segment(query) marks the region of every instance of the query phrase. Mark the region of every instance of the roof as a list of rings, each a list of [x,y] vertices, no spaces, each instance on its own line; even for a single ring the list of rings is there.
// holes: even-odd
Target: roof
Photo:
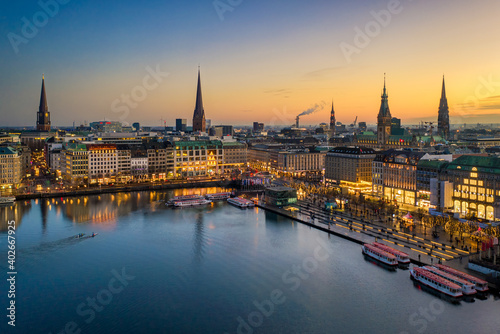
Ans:
[[[209,140],[201,141],[197,140],[199,141],[177,141],[173,143],[176,146],[203,146],[212,145],[221,146],[222,144],[222,142],[218,140]]]
[[[17,156],[17,151],[11,147],[0,147],[0,154],[3,155],[12,154],[12,155],[16,154]]]
[[[446,169],[449,170],[474,171],[485,173],[500,174],[500,157],[487,157],[479,156],[463,155],[449,163]],[[473,170],[474,167],[477,170]]]
[[[336,147],[329,151],[329,153],[349,154],[362,155],[375,154],[375,152],[372,148],[360,147]]]
[[[417,165],[421,157],[426,154],[423,152],[417,152],[406,150],[399,150],[391,149],[379,154],[378,154],[374,161],[389,163],[396,163],[413,165]],[[400,158],[406,158],[404,163],[396,161]]]
[[[430,168],[439,169],[441,168],[448,163],[447,161],[443,160],[429,160],[425,159],[427,160],[419,160],[418,164],[417,165],[418,168]]]

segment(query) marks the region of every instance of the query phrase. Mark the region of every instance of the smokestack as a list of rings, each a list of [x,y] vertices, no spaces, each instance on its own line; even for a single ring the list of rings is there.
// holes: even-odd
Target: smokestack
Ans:
[[[299,116],[297,116],[296,119],[296,128],[299,128]]]

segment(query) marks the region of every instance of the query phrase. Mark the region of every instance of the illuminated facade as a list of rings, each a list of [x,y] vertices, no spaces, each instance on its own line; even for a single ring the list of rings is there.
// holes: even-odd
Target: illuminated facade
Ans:
[[[417,205],[417,186],[416,182],[417,168],[417,163],[424,154],[420,152],[403,151],[392,149],[376,156],[372,165],[374,178],[376,178],[377,183],[373,180],[374,193],[385,200],[396,203],[413,205]]]
[[[107,183],[106,179],[116,176],[118,169],[118,155],[116,145],[112,144],[91,144],[87,145],[88,151],[88,173],[91,180],[91,183],[94,182],[102,183],[103,181]]]
[[[223,161],[224,173],[229,173],[233,170],[246,166],[248,160],[247,151],[247,145],[242,143],[236,142],[222,142],[223,152]]]
[[[88,167],[88,152],[86,144],[69,144],[66,148],[63,155],[61,157],[61,163],[62,173],[64,177],[68,180],[72,182],[83,181],[84,178],[88,177],[89,170]]]
[[[20,183],[22,178],[22,168],[21,157],[16,150],[10,147],[0,147],[0,184],[2,187],[7,186],[14,186]]]
[[[214,140],[216,141],[178,141],[173,143],[174,150],[173,169],[173,177],[214,176],[219,175],[223,173],[223,149],[221,141]]]
[[[453,211],[463,216],[471,215],[480,218],[490,220],[500,220],[500,157],[469,156],[465,155],[459,157],[448,164],[442,172],[442,178],[453,183]]]

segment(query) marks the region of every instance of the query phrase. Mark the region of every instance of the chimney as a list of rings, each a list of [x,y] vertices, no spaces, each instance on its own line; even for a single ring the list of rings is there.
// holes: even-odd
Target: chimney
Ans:
[[[297,116],[296,119],[296,128],[299,128],[299,116]]]

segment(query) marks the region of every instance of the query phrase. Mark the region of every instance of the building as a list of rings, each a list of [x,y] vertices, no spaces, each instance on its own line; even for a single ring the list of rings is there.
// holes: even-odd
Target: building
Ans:
[[[132,124],[132,126],[135,132],[136,131],[140,131],[141,128],[140,123],[136,122]]]
[[[495,157],[473,156],[463,155],[447,164],[441,173],[441,179],[453,183],[453,211],[463,216],[469,215],[488,220],[500,220],[500,157]]]
[[[269,187],[265,189],[264,198],[264,202],[268,205],[276,206],[281,207],[293,204],[297,202],[297,193],[295,189],[287,187],[280,186],[278,187]]]
[[[377,144],[381,147],[385,147],[389,139],[390,134],[391,136],[392,119],[388,103],[388,97],[386,89],[385,76],[384,78],[384,84],[383,93],[381,97],[381,103],[379,111],[377,118]]]
[[[148,163],[148,173],[151,179],[155,180],[159,179],[162,180],[167,178],[167,151],[172,145],[168,142],[151,142],[144,145],[147,153]]]
[[[220,137],[229,136],[233,136],[234,134],[233,126],[229,125],[221,125],[219,126],[215,126],[210,128],[209,135],[212,136]]]
[[[131,145],[118,144],[120,145],[116,145],[117,159],[117,177],[116,181],[121,183],[126,182],[132,179],[131,172]]]
[[[132,153],[130,163],[130,171],[133,179],[138,180],[148,179],[148,159],[147,152],[140,150],[133,150]]]
[[[179,132],[186,132],[187,130],[187,119],[176,119],[176,131]]]
[[[200,140],[198,141],[176,141],[172,143],[174,151],[173,164],[173,177],[177,178],[184,177],[209,176],[218,176],[224,172],[223,163],[224,159],[222,142],[218,140]]]
[[[197,88],[196,103],[193,116],[193,132],[206,132],[206,122],[202,99],[201,83],[200,76],[200,70],[198,70],[198,83]]]
[[[449,115],[449,110],[446,96],[445,87],[445,81],[443,76],[442,88],[442,92],[438,112],[438,131],[439,135],[445,139],[449,139],[450,132]]]
[[[50,115],[48,108],[46,93],[44,82],[44,76],[42,76],[42,83],[40,100],[39,109],[37,113],[37,117],[36,130],[40,132],[49,132],[51,128]]]
[[[417,205],[417,164],[425,153],[391,149],[376,156],[373,162],[372,179],[373,193],[377,196],[391,202],[402,204]]]
[[[88,175],[91,183],[104,183],[106,184],[112,181],[118,172],[118,159],[117,146],[114,144],[87,144],[88,154]]]
[[[425,158],[425,156],[419,160],[417,167],[417,199],[420,207],[443,207],[439,204],[441,203],[439,191],[441,186],[438,184],[441,170],[449,161],[443,159],[431,160]]]
[[[90,126],[93,131],[103,132],[105,133],[122,132],[122,125],[120,122],[112,121],[98,121],[96,122],[92,122],[91,121]]]
[[[327,152],[325,159],[325,185],[339,185],[343,188],[347,188],[347,191],[351,193],[362,192],[372,192],[372,163],[376,156],[376,152],[372,148],[358,147],[337,147]]]
[[[330,117],[330,123],[329,130],[330,130],[329,134],[330,138],[334,137],[336,133],[336,121],[334,108],[333,104],[333,100],[332,102],[332,107]]]
[[[83,144],[71,143],[73,144],[67,144],[64,151],[61,157],[61,169],[62,175],[65,180],[72,183],[78,183],[88,181],[89,171],[89,165],[87,145]]]
[[[256,133],[260,133],[260,132],[264,131],[264,123],[254,122],[253,123],[253,132]]]
[[[237,141],[231,142],[222,141],[223,155],[223,163],[224,173],[230,173],[235,170],[245,167],[247,164],[248,159],[247,154],[247,145],[243,143],[235,142]]]
[[[271,153],[271,171],[280,175],[298,177],[305,177],[314,174],[318,176],[322,174],[324,168],[326,152],[311,151],[308,149],[301,149],[297,150],[284,150]]]
[[[22,179],[23,171],[20,154],[13,148],[8,146],[0,147],[0,187],[16,187],[20,183]]]

